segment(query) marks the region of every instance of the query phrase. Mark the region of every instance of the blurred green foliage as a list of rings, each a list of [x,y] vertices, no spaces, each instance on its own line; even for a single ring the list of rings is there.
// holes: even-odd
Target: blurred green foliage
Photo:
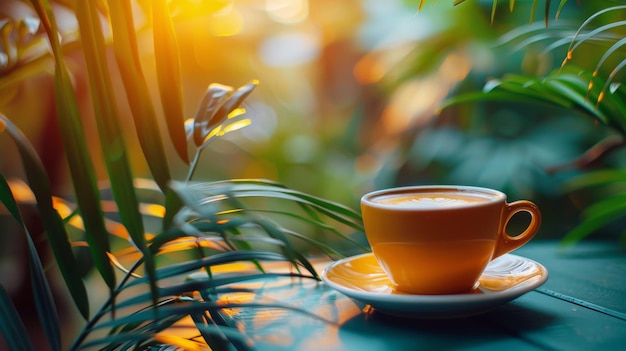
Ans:
[[[564,237],[563,244],[572,244],[592,234],[618,238],[625,242],[624,215],[620,200],[623,195],[621,174],[626,120],[622,82],[624,24],[622,19],[626,7],[611,1],[585,2],[562,1],[557,5],[545,0],[544,22],[532,23],[539,2],[508,2],[512,7],[509,13],[499,12],[508,6],[494,1],[477,2],[485,12],[491,11],[494,33],[498,33],[498,40],[491,40],[491,65],[488,70],[472,69],[462,83],[457,85],[439,118],[411,138],[403,155],[405,161],[395,174],[387,173],[388,181],[413,182],[417,177],[424,182],[468,183],[499,188],[515,198],[530,198],[539,203],[546,213],[547,222],[542,233],[544,237]],[[530,17],[531,25],[519,24],[524,15]],[[471,2],[465,1],[459,8]]]

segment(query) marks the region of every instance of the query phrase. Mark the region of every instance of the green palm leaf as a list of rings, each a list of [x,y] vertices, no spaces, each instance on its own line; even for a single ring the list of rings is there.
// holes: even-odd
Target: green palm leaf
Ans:
[[[241,303],[229,303],[209,301],[202,301],[170,300],[165,304],[160,306],[156,313],[150,309],[146,309],[133,314],[102,323],[98,328],[119,328],[127,332],[119,333],[104,338],[93,340],[84,344],[85,347],[128,340],[132,340],[136,343],[158,333],[162,335],[175,335],[176,327],[173,323],[189,315],[200,314],[230,308],[275,308],[292,310],[326,323],[330,322],[306,310],[282,303],[259,302]],[[235,330],[231,327],[213,324],[210,329],[207,324],[196,324],[200,332],[207,333],[220,337],[220,330],[225,332],[222,336],[237,347],[241,347],[243,344],[250,345],[250,341],[240,332],[228,332]],[[156,336],[156,340],[162,339]]]
[[[311,276],[289,273],[258,273],[254,274],[242,272],[231,274],[222,274],[216,275],[212,278],[203,280],[194,280],[185,282],[181,284],[167,286],[159,289],[159,294],[160,298],[166,298],[174,296],[179,296],[196,291],[212,291],[217,287],[230,284],[268,278],[279,278],[283,277],[290,278],[312,278]],[[151,295],[148,293],[141,293],[120,301],[115,307],[122,308],[136,306],[145,306],[145,304],[151,302]],[[108,327],[106,324],[100,327]]]
[[[611,27],[600,27],[591,32],[594,34],[588,35],[590,34],[584,35],[582,39],[578,40],[578,38],[586,27],[589,24],[600,16],[604,14],[609,12],[621,10],[626,9],[626,5],[619,6],[609,7],[596,12],[585,20],[579,27],[573,38],[568,51],[568,58],[571,59],[571,52],[573,51],[574,47],[580,45],[580,43],[585,41],[588,38]]]
[[[100,136],[101,147],[108,172],[112,190],[121,220],[127,229],[134,245],[142,252],[147,255],[145,262],[148,275],[153,277],[155,266],[152,257],[147,249],[144,234],[143,220],[139,210],[139,204],[134,186],[134,182],[122,131],[120,120],[116,106],[116,100],[107,63],[101,53],[106,51],[104,39],[97,10],[92,2],[86,1],[77,2],[77,15],[81,35],[84,45],[83,51],[85,55],[92,93],[94,110]],[[156,294],[156,287],[153,282],[150,289]]]
[[[209,309],[219,309],[247,307],[260,308],[275,308],[292,310],[303,314],[321,321],[328,322],[327,320],[303,309],[294,307],[284,303],[271,303],[267,302],[259,303],[219,303],[212,301],[206,301],[196,304],[179,303],[179,304],[161,306],[158,310],[147,309],[125,316],[101,323],[97,328],[106,328],[117,327],[129,324],[135,325],[150,320],[159,321],[159,319],[177,315],[181,318],[193,313],[205,311]]]
[[[600,170],[588,173],[578,177],[572,180],[567,183],[567,190],[572,191],[579,190],[585,188],[598,186],[609,185],[625,181],[626,179],[626,171],[617,169],[608,169],[604,170]]]
[[[145,247],[144,229],[142,219],[138,209],[138,202],[128,160],[127,152],[120,126],[120,120],[116,107],[116,101],[113,90],[107,64],[101,53],[105,51],[104,37],[100,26],[98,14],[92,3],[87,1],[77,3],[77,17],[79,22],[81,35],[85,46],[83,50],[87,64],[91,86],[94,109],[104,158],[110,177],[111,188],[118,207],[120,216],[134,243],[143,251]]]
[[[59,120],[59,129],[69,167],[77,201],[86,230],[86,236],[93,259],[103,279],[111,289],[115,286],[115,275],[106,255],[110,248],[108,233],[105,228],[100,201],[99,191],[96,184],[94,171],[84,135],[79,109],[69,72],[63,58],[63,50],[60,44],[56,22],[50,3],[46,0],[30,0],[41,19],[47,34],[55,59],[55,74],[54,78],[56,107]]]
[[[626,25],[626,21],[616,21],[597,27],[590,31],[583,34],[581,32],[581,28],[578,29],[573,38],[569,40],[569,44],[567,56],[564,62],[565,63],[569,62],[573,58],[575,50],[583,44],[590,41],[600,41],[598,42],[613,40],[619,37],[617,36],[609,34],[600,35],[611,29],[619,27]]]
[[[109,2],[110,10],[111,28],[114,40],[113,44],[116,60],[125,89],[128,101],[134,120],[139,143],[155,181],[164,193],[171,178],[166,155],[156,114],[143,72],[138,51],[131,5],[130,1],[114,0]]]
[[[48,178],[35,150],[25,137],[10,120],[0,114],[0,123],[4,123],[6,132],[11,136],[18,148],[28,181],[37,201],[37,206],[43,222],[47,237],[53,252],[57,264],[67,287],[73,299],[83,318],[87,319],[89,315],[89,304],[86,289],[81,277],[80,270],[78,265],[62,220],[52,204],[52,195]],[[12,212],[16,219],[17,212]],[[9,201],[8,197],[2,201]],[[23,225],[21,219],[17,220]]]
[[[328,250],[329,246],[271,222],[256,215],[277,214],[294,218],[304,224],[309,224],[314,228],[319,228],[335,235],[359,248],[364,251],[369,251],[361,243],[338,230],[335,225],[326,223],[329,219],[353,229],[359,232],[363,231],[360,215],[355,211],[345,206],[304,193],[286,188],[275,182],[251,179],[247,180],[242,179],[207,183],[195,183],[191,184],[173,183],[172,187],[180,196],[188,208],[179,214],[178,226],[190,235],[200,236],[207,232],[220,233],[227,233],[230,229],[243,223],[255,224],[271,237],[283,243],[280,247],[286,250],[288,255],[291,251],[288,237],[299,238],[322,250],[326,254],[336,257],[338,253],[334,250]],[[282,211],[279,203],[297,205],[303,211]],[[245,200],[254,198],[263,199],[264,203],[260,205],[245,205]],[[210,219],[209,223],[201,222],[191,224],[185,222],[196,216],[205,219]],[[266,200],[278,200],[276,206],[268,204]],[[308,262],[301,258],[303,263]]]
[[[544,13],[545,23],[546,28],[549,23],[549,13],[551,4],[551,0],[545,0]],[[534,17],[537,10],[538,4],[538,0],[533,0],[529,21],[531,24],[534,20]],[[498,2],[498,0],[492,0],[491,19],[491,23],[494,23]],[[561,0],[561,1],[557,9],[557,17],[563,7],[568,0]],[[511,12],[514,11],[516,0],[509,0],[509,9]],[[452,5],[456,6],[466,1],[467,0],[454,0]],[[419,10],[421,9],[426,0],[420,0]]]
[[[22,321],[3,285],[0,284],[0,333],[5,336],[4,338],[10,350],[36,351],[33,345]]]
[[[0,199],[2,202],[22,228],[25,234],[28,249],[29,267],[29,272],[36,309],[51,349],[57,351],[61,351],[61,335],[59,325],[59,319],[54,300],[41,262],[29,232],[21,217],[20,213],[9,186],[4,177],[0,174]],[[5,334],[9,339],[14,336],[10,334]],[[6,311],[10,315],[11,311]]]
[[[172,186],[182,194],[190,194],[190,191],[197,195],[201,194],[205,198],[219,194],[230,194],[237,197],[243,197],[250,196],[281,199],[288,200],[308,205],[337,220],[358,230],[362,230],[361,216],[358,212],[344,205],[311,195],[306,193],[291,189],[285,187],[279,183],[273,181],[261,179],[231,179],[231,180],[202,183],[186,184],[176,183]]]
[[[202,268],[217,265],[242,261],[289,261],[285,256],[277,253],[258,251],[237,251],[218,254],[194,260],[187,261],[157,269],[156,274],[157,280],[161,280],[178,276],[190,273]],[[130,282],[123,287],[125,289],[140,284],[144,284],[149,282],[149,277],[141,277]],[[216,285],[221,284],[212,283]]]
[[[620,193],[608,197],[598,201],[584,211],[582,221],[562,239],[562,245],[571,245],[592,234],[599,229],[620,218],[624,217],[626,212],[626,193]]]
[[[558,19],[562,10],[565,5],[567,1],[568,0],[561,0],[557,8],[556,15],[555,14],[555,19]]]
[[[159,332],[169,328],[173,322],[170,318],[165,317],[163,320],[153,323],[150,330],[141,330],[138,332],[121,333],[107,336],[87,342],[82,347],[87,349],[99,346],[120,343],[125,343],[130,349],[134,349],[139,346],[160,345],[159,340],[170,345],[179,346],[186,350],[206,350],[206,347],[200,345],[197,349],[189,348],[191,344],[184,342],[176,342],[176,340],[183,340],[175,334],[175,327],[172,328],[172,333],[161,335],[154,340],[154,335]],[[209,333],[215,335],[216,337],[225,336],[228,340],[234,344],[243,345],[250,345],[250,341],[237,329],[233,327],[229,327],[209,325],[201,326],[203,333]],[[249,350],[253,348],[247,347],[239,350]],[[188,316],[186,315],[180,315],[178,319]],[[138,320],[145,316],[138,316]]]
[[[183,94],[180,73],[180,63],[179,50],[169,9],[168,1],[164,0],[157,0],[152,2],[152,18],[154,34],[154,43],[156,66],[156,71],[163,110],[168,128],[167,129],[173,144],[179,156],[185,163],[189,163],[189,159],[187,147],[187,141],[184,126]]]
[[[492,24],[494,23],[496,11],[497,9],[497,5],[498,1],[497,0],[493,0],[492,3],[492,7],[490,20]]]
[[[442,104],[442,109],[460,103],[486,101],[511,101],[530,102],[549,105],[561,108],[575,109],[585,115],[613,128],[622,134],[626,135],[626,107],[624,103],[624,93],[617,88],[606,95],[600,104],[593,103],[599,96],[596,90],[589,89],[594,86],[589,84],[593,78],[582,71],[574,73],[576,69],[572,67],[568,70],[559,70],[554,72],[549,76],[543,79],[514,75],[510,75],[498,80],[488,82],[483,92],[457,96],[450,99]],[[598,76],[594,80],[603,84]]]

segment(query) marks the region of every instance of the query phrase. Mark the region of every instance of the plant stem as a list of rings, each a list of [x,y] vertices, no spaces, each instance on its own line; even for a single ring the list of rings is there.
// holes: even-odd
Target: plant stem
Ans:
[[[78,350],[80,346],[85,340],[88,336],[93,328],[106,313],[105,312],[109,306],[113,304],[117,295],[121,292],[122,288],[132,275],[132,274],[143,262],[143,258],[137,261],[129,270],[124,277],[119,283],[93,317],[87,323],[80,333],[76,338],[68,350],[69,351],[73,351]]]
[[[194,155],[194,157],[190,165],[189,169],[185,182],[190,182],[194,174],[198,164],[202,148],[198,148],[200,149],[197,149]]]

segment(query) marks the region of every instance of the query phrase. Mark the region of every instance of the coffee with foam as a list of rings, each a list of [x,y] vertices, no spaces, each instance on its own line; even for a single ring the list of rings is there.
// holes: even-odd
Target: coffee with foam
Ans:
[[[536,205],[529,201],[523,200],[507,203],[505,194],[496,190],[476,187],[435,185],[385,189],[365,194],[360,201],[365,234],[375,256],[396,290],[412,294],[446,294],[463,293],[472,289],[490,260],[514,250],[529,241],[537,231],[541,222],[541,214]],[[518,212],[528,212],[532,218],[526,229],[514,237],[509,236],[506,231],[509,220]]]
[[[454,207],[459,207],[492,201],[498,197],[483,193],[461,192],[444,191],[442,192],[433,192],[405,193],[381,196],[372,199],[373,202],[381,204],[414,209],[436,209]]]

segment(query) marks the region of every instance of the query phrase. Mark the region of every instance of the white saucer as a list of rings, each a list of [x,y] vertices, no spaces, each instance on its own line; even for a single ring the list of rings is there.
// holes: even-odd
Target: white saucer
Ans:
[[[368,253],[342,259],[331,264],[322,271],[322,279],[327,285],[353,299],[364,303],[383,313],[415,318],[443,318],[460,317],[482,313],[516,298],[538,287],[548,279],[548,271],[544,266],[532,260],[516,255],[506,254],[490,262],[480,279],[477,287],[467,293],[446,295],[415,295],[403,293],[393,289],[389,280],[372,253]]]

